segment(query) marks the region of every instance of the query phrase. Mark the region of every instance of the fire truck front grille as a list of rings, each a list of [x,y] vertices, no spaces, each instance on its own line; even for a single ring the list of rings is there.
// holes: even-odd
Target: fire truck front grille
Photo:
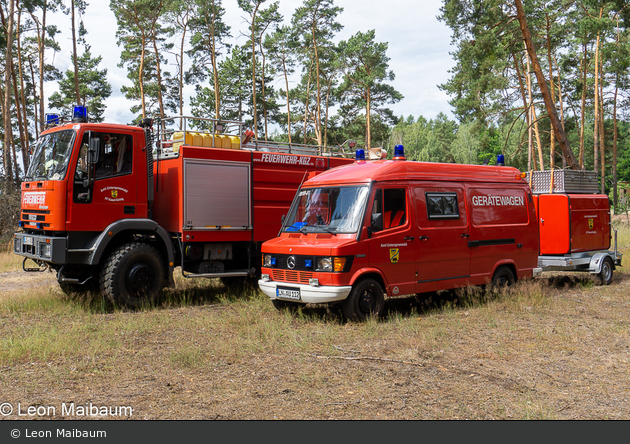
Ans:
[[[274,281],[288,282],[304,284],[309,284],[309,279],[313,277],[313,272],[305,272],[286,270],[280,270],[274,269],[272,273]]]
[[[50,223],[45,223],[48,215],[50,215],[50,211],[44,210],[22,210],[21,220],[25,223],[30,225],[34,225],[40,223],[42,227],[50,226]]]

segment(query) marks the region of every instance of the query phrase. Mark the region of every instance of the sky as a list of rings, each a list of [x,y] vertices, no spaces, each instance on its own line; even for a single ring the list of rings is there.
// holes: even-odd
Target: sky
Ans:
[[[443,0],[335,0],[334,4],[344,9],[336,20],[345,26],[336,38],[346,40],[358,31],[365,32],[374,28],[376,42],[388,42],[389,67],[397,75],[392,84],[404,97],[401,101],[390,106],[395,115],[406,117],[412,115],[416,118],[421,115],[428,119],[435,118],[441,111],[453,119],[448,94],[439,90],[438,85],[446,82],[450,76],[448,71],[455,65],[450,54],[452,50],[450,29],[437,18]],[[107,0],[88,0],[89,4],[83,18],[88,33],[86,39],[94,54],[104,57],[99,69],[108,68],[108,80],[112,86],[112,96],[106,101],[105,122],[129,124],[134,118],[129,109],[134,104],[125,98],[120,91],[122,85],[130,85],[125,69],[117,66],[120,60],[120,48],[116,44],[116,20]],[[57,13],[53,20],[63,32],[58,39],[62,50],[55,55],[54,64],[63,71],[70,69],[72,45],[69,17]],[[241,34],[247,31],[244,19],[245,13],[238,8],[237,0],[224,0],[223,5],[226,11],[224,20],[231,28],[234,44],[244,44],[247,39]],[[294,10],[302,4],[302,0],[280,0],[280,11],[288,25]],[[46,96],[50,95],[56,88],[56,81],[46,85]],[[187,86],[186,95],[193,92],[195,86]]]

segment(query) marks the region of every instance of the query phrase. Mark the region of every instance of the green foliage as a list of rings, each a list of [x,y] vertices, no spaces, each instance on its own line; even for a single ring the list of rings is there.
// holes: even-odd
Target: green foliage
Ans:
[[[88,108],[90,121],[97,122],[102,122],[105,108],[104,102],[112,93],[111,86],[107,79],[107,68],[100,70],[98,68],[102,60],[102,56],[92,57],[89,45],[87,46],[84,53],[77,60],[79,69],[78,73],[79,77],[79,90],[83,102]],[[52,94],[49,98],[49,107],[54,110],[58,111],[63,120],[69,120],[71,116],[71,108],[76,102],[74,79],[74,70],[67,70],[63,79],[59,81],[59,91]]]

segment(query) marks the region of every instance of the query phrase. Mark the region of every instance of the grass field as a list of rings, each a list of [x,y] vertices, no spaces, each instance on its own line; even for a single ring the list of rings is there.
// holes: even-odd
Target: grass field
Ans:
[[[185,280],[178,275],[176,288],[165,291],[157,305],[133,312],[105,305],[100,298],[68,298],[62,294],[52,274],[39,272],[34,278],[21,271],[21,260],[5,252],[0,260],[0,402],[26,406],[54,406],[57,411],[42,418],[83,418],[61,414],[61,403],[133,408],[131,419],[630,419],[630,273],[623,267],[617,269],[611,286],[597,286],[588,274],[555,274],[519,283],[502,294],[486,294],[472,288],[429,297],[387,301],[385,318],[360,324],[345,323],[337,312],[321,308],[302,310],[295,314],[277,312],[266,297],[256,290],[233,294],[215,280]],[[618,242],[626,263],[630,252],[630,225],[618,221]]]

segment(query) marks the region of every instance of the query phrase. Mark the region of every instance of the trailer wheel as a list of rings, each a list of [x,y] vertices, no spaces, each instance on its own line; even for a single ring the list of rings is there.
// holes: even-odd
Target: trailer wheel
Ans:
[[[514,274],[510,268],[511,267],[505,266],[501,266],[496,270],[492,279],[492,288],[502,288],[510,286],[515,283],[515,278]]]
[[[603,261],[601,270],[598,274],[598,279],[601,285],[608,285],[612,282],[613,276],[613,271],[614,267],[611,257],[606,256]]]
[[[150,245],[138,242],[134,242],[123,245],[114,250],[105,262],[100,274],[100,284],[102,292],[110,301],[131,307],[138,307],[144,304],[154,302],[164,285],[164,271],[161,257],[158,251]]]
[[[384,305],[384,293],[382,288],[378,282],[373,279],[364,279],[354,285],[348,297],[342,303],[342,310],[344,317],[351,321],[355,322],[364,321],[371,317],[379,317],[383,311]]]

